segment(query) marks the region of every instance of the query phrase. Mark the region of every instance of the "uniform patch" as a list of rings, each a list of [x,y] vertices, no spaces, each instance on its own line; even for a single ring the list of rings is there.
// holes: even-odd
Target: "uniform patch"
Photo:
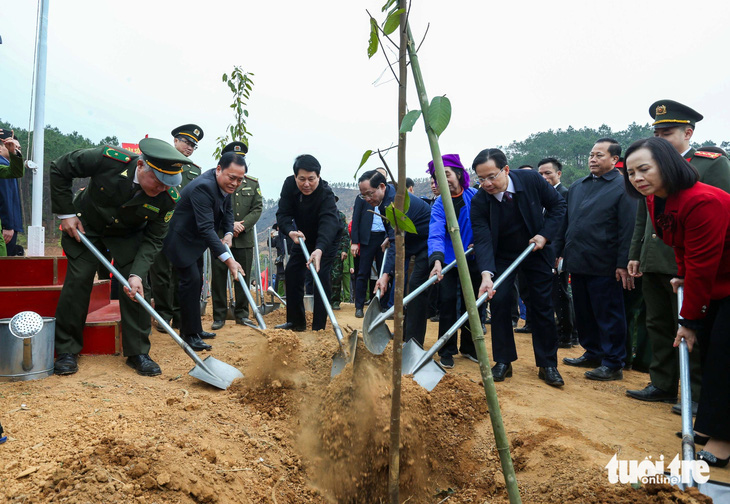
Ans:
[[[704,151],[699,151],[695,152],[695,156],[697,156],[712,159],[716,159],[718,158],[723,154],[719,153]]]
[[[262,195],[260,189],[260,187],[257,187],[257,194],[261,196]]]
[[[103,154],[104,156],[124,163],[128,163],[131,159],[130,156],[118,150],[108,146],[104,148]]]
[[[177,203],[180,199],[180,195],[178,191],[175,187],[171,187],[167,192],[173,201]]]
[[[171,218],[174,212],[174,210],[171,210],[165,214],[164,221],[164,222],[168,223]]]
[[[144,204],[143,207],[152,211],[156,213],[159,213],[160,209],[159,208],[149,204]]]

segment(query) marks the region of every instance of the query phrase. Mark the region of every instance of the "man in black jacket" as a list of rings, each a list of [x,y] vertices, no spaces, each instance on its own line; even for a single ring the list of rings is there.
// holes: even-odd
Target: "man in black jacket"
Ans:
[[[296,157],[293,167],[294,175],[288,177],[283,184],[280,196],[279,205],[276,215],[280,233],[291,238],[295,244],[291,251],[285,274],[287,309],[287,322],[276,327],[300,332],[306,330],[306,320],[303,300],[306,271],[310,263],[314,265],[328,301],[331,296],[331,283],[330,272],[335,256],[337,242],[342,232],[334,194],[328,184],[320,177],[321,167],[317,159],[310,155],[306,154]],[[313,331],[320,330],[326,327],[327,314],[318,289],[314,289]],[[310,255],[310,261],[306,262],[299,242],[302,237]]]
[[[409,262],[413,256],[414,261],[408,282],[408,292],[413,291],[428,279],[429,270],[427,245],[431,207],[421,199],[416,197],[410,197],[410,204],[406,216],[410,218],[418,233],[405,233],[405,271],[409,270]],[[376,207],[376,211],[382,215],[386,215],[386,209],[395,198],[395,188],[391,185],[387,185],[384,175],[375,169],[363,174],[359,179],[360,195],[370,204]],[[428,295],[423,292],[407,305],[404,324],[404,342],[414,338],[423,347],[426,332]],[[384,268],[384,273],[376,283],[375,290],[380,289],[383,295],[388,289],[388,283],[395,278],[395,233],[387,220],[383,220],[387,232],[389,249]]]
[[[169,231],[163,245],[163,251],[178,272],[179,279],[178,292],[181,310],[181,337],[195,350],[210,350],[211,346],[202,341],[200,336],[203,331],[200,314],[200,293],[202,285],[202,257],[206,249],[210,248],[213,257],[225,263],[235,278],[239,271],[243,274],[243,268],[226,250],[224,244],[231,246],[233,233],[233,217],[231,196],[241,184],[245,175],[246,167],[243,156],[230,151],[222,156],[217,167],[203,173],[185,187],[169,226]],[[221,240],[216,233],[221,229],[226,234]]]
[[[552,301],[552,266],[555,259],[551,247],[544,247],[561,234],[566,204],[560,195],[534,170],[509,170],[505,154],[500,149],[485,149],[477,155],[472,165],[482,188],[472,200],[471,217],[476,258],[482,277],[479,295],[492,290],[492,276],[499,277],[531,242],[537,248],[521,264],[519,269],[525,273],[530,294],[531,320],[533,327],[533,345],[539,378],[553,386],[561,386],[565,383],[557,369],[557,334],[554,321]],[[492,345],[495,364],[492,370],[495,381],[502,381],[513,373],[511,363],[517,359],[509,305],[513,302],[511,290],[516,272],[506,279],[503,287],[496,290],[491,300],[492,332]]]

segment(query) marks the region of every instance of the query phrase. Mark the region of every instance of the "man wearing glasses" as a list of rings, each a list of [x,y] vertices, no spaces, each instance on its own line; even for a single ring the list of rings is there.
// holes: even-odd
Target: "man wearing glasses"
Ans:
[[[303,299],[306,272],[310,263],[314,265],[328,301],[331,297],[331,269],[336,253],[336,248],[343,229],[340,223],[334,194],[327,182],[320,178],[321,165],[314,156],[304,154],[296,158],[293,167],[294,175],[288,176],[282,187],[278,209],[276,215],[280,233],[291,238],[294,243],[285,271],[285,277],[287,308],[287,322],[275,327],[301,332],[307,329]],[[318,289],[314,289],[313,331],[322,330],[326,327],[327,314]],[[300,242],[302,238],[310,254],[309,262],[305,261]]]
[[[493,354],[495,362],[492,371],[495,381],[502,381],[513,374],[511,362],[517,360],[517,356],[511,319],[510,305],[513,301],[511,288],[517,271],[513,272],[500,289],[492,291],[494,276],[499,277],[530,243],[536,244],[535,251],[524,260],[519,268],[526,276],[531,301],[530,320],[533,330],[533,346],[539,378],[552,386],[563,386],[564,382],[557,368],[557,332],[554,320],[552,300],[552,266],[555,260],[552,247],[544,247],[561,235],[566,205],[565,200],[534,170],[520,170],[510,171],[505,154],[500,149],[485,149],[475,157],[472,166],[477,175],[480,189],[472,200],[471,217],[476,259],[482,278],[479,295],[491,291],[491,330]]]

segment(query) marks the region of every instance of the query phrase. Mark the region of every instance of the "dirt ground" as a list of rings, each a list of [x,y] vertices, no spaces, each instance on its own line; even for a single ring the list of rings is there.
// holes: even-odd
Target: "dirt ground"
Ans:
[[[153,378],[137,376],[119,356],[81,356],[79,373],[66,377],[53,376],[42,380],[0,384],[0,417],[9,441],[0,447],[0,501],[12,503],[62,502],[67,503],[372,503],[387,502],[391,345],[382,356],[372,356],[360,341],[355,364],[331,381],[328,374],[336,344],[332,330],[300,333],[271,329],[264,333],[228,322],[213,341],[211,355],[240,369],[245,376],[223,392],[187,375],[194,364],[168,335],[153,332],[151,356],[161,365],[164,374]],[[529,335],[518,335],[514,376],[496,385],[524,503],[706,503],[712,500],[665,485],[636,488],[609,484],[604,467],[615,453],[620,459],[673,458],[682,448],[674,433],[681,428],[680,417],[670,412],[670,405],[643,403],[625,397],[626,388],[644,388],[649,375],[627,370],[623,381],[603,383],[585,380],[582,369],[560,366],[566,384],[563,389],[551,388],[538,379]],[[404,377],[402,394],[401,503],[503,503],[508,501],[477,364],[457,356],[456,365],[431,393]],[[362,327],[352,305],[345,304],[337,314],[341,326]],[[286,320],[283,308],[266,316],[269,328]],[[730,469],[712,469],[711,479],[730,482]],[[436,340],[437,324],[429,322],[428,346]],[[580,348],[559,351],[559,357],[581,355]],[[209,313],[203,321],[207,330],[212,320]]]

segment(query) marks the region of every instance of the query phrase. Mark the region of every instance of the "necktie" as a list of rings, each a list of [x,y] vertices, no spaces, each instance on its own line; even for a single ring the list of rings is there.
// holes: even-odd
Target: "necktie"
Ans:
[[[503,195],[502,201],[505,202],[510,203],[512,200],[512,196],[510,192],[505,191]]]

